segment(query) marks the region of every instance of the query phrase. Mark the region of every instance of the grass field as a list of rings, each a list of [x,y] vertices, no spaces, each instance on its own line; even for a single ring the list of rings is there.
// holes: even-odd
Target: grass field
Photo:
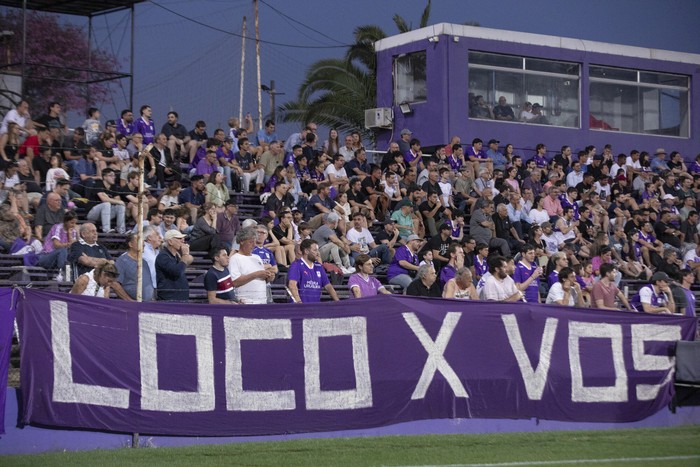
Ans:
[[[216,465],[312,465],[316,466],[385,465],[391,466],[422,465],[569,465],[578,463],[599,465],[700,466],[700,426],[675,428],[624,430],[467,435],[396,436],[389,437],[299,440],[282,442],[258,442],[178,448],[152,448],[78,452],[66,452],[26,456],[0,456],[0,465],[5,466],[108,465],[167,465],[171,466]]]

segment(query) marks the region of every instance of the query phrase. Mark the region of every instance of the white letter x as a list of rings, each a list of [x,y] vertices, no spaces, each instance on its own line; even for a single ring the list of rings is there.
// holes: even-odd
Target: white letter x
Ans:
[[[414,313],[402,313],[403,317],[422,345],[428,353],[428,357],[417,385],[411,397],[412,400],[420,399],[424,398],[428,388],[437,370],[442,374],[457,397],[469,397],[458,376],[446,361],[443,354],[448,344],[454,330],[458,322],[461,317],[461,313],[451,312],[446,315],[437,337],[435,341],[432,340]]]

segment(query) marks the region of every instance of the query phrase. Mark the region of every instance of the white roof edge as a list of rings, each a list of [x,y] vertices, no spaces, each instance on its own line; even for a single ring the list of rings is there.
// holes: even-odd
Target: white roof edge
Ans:
[[[381,51],[422,40],[435,36],[445,35],[511,42],[523,44],[561,48],[565,49],[625,56],[631,57],[694,64],[700,64],[700,54],[688,53],[586,40],[572,38],[478,27],[447,23],[439,23],[434,25],[385,38],[375,43],[375,51]]]

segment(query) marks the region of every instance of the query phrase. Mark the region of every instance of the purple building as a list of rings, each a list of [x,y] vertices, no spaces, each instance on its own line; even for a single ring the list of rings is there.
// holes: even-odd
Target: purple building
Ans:
[[[700,55],[551,36],[442,23],[380,40],[375,45],[377,56],[377,108],[365,123],[377,130],[378,149],[385,149],[389,141],[399,139],[400,130],[408,127],[424,146],[444,145],[455,135],[468,145],[474,137],[500,140],[502,148],[508,141],[514,145],[517,153],[532,157],[536,143],[546,143],[551,158],[564,145],[570,145],[574,152],[594,144],[600,153],[605,144],[611,144],[614,155],[636,149],[653,154],[657,148],[680,151],[686,160],[693,160],[700,149],[700,129],[697,118],[700,113],[700,101],[693,90],[700,87]],[[380,118],[393,112],[393,122]],[[503,97],[506,104],[498,107]]]

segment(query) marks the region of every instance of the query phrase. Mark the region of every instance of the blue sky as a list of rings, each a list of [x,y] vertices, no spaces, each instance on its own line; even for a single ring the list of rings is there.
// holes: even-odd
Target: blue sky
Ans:
[[[243,15],[248,17],[248,36],[254,37],[252,0],[157,0],[136,5],[134,108],[146,103],[152,106],[157,127],[164,122],[166,112],[172,108],[178,111],[184,124],[190,129],[197,119],[205,119],[210,129],[225,125],[228,117],[238,114],[240,71],[241,39],[212,28],[240,34]],[[589,0],[585,1],[557,0],[433,0],[430,23],[478,21],[483,27],[569,37],[687,52],[700,53],[700,28],[696,25],[700,14],[700,0]],[[337,46],[351,43],[353,29],[359,25],[377,24],[389,34],[397,32],[391,18],[397,12],[416,28],[426,2],[422,0],[387,1],[379,0],[308,0],[302,1],[260,0],[260,33],[263,40],[302,47],[262,44],[261,82],[276,81],[277,91],[287,93],[277,97],[278,104],[294,97],[309,65],[321,58],[342,56],[346,49]],[[93,21],[97,43],[123,57],[124,67],[128,68],[129,32],[127,12],[118,12]],[[254,43],[248,39],[246,50],[244,111],[257,112]],[[124,81],[121,88],[113,87],[113,101],[102,105],[104,119],[114,117],[127,105],[128,82]],[[165,10],[158,4],[203,24],[198,24]],[[269,98],[263,93],[263,114],[269,109]],[[87,20],[69,18],[76,23],[87,25]],[[294,128],[284,126],[280,136]]]

